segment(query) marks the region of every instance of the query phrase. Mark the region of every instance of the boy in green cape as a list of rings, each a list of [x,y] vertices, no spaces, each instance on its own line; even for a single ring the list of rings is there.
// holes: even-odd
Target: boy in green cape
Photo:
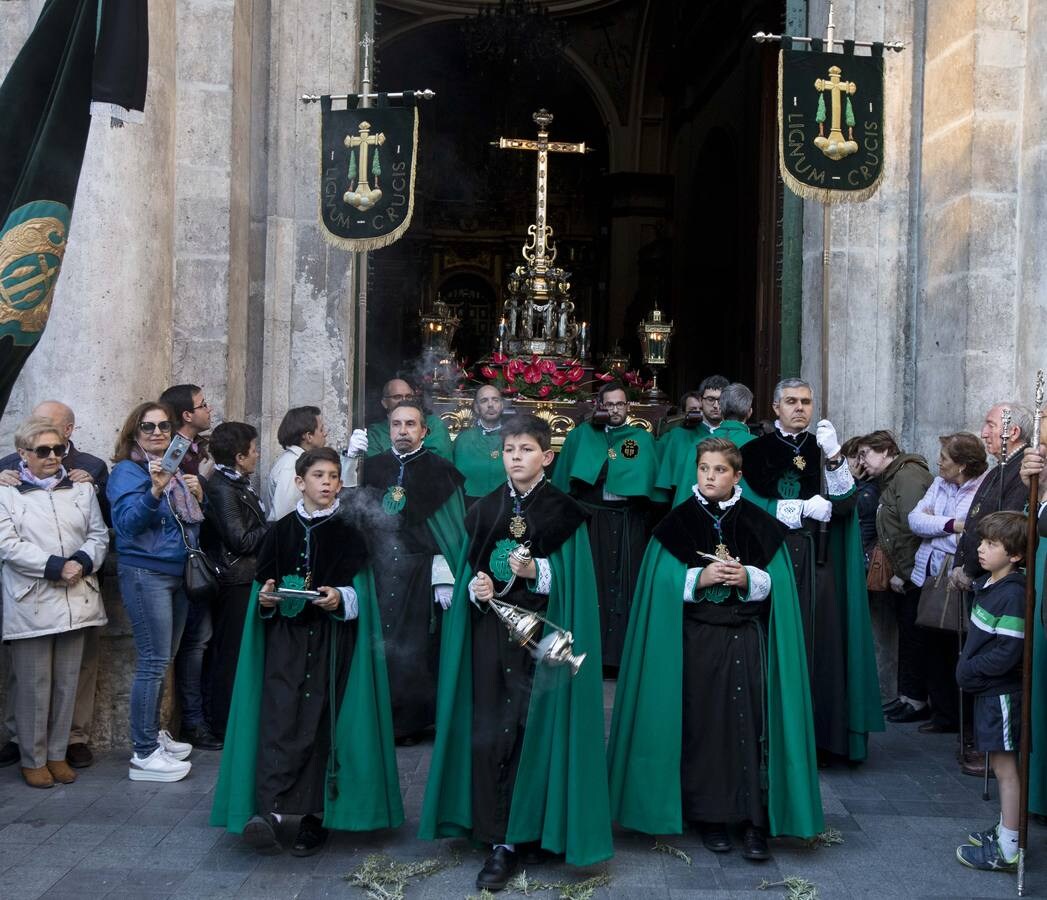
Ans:
[[[544,469],[552,460],[549,425],[529,414],[507,419],[502,432],[507,483],[475,504],[466,518],[469,541],[442,636],[436,734],[419,833],[424,839],[466,835],[493,848],[477,879],[477,888],[495,891],[503,889],[518,864],[518,844],[533,844],[565,856],[568,863],[586,866],[612,856],[604,748],[599,625],[592,560],[587,539],[584,509],[544,479]],[[488,603],[493,597],[541,615],[572,633],[575,655],[586,655],[576,675],[569,668],[535,660],[530,651],[515,641]],[[524,561],[510,554],[520,545],[528,546],[532,558]]]
[[[685,820],[700,824],[705,847],[719,853],[732,849],[727,825],[743,826],[743,856],[756,861],[769,858],[765,833],[810,837],[823,830],[804,642],[795,585],[784,546],[785,527],[741,496],[741,453],[729,440],[710,437],[697,447],[698,482],[691,498],[673,509],[657,528],[644,558],[620,672],[608,751],[612,817],[626,827],[654,834],[681,832]]]
[[[363,537],[339,509],[340,457],[327,447],[306,451],[296,462],[296,484],[303,495],[296,508],[273,525],[259,551],[257,576],[247,614],[211,823],[243,835],[246,842],[261,852],[278,851],[277,826],[282,816],[302,816],[291,853],[308,857],[324,846],[329,829],[366,830],[398,826],[403,820],[379,617]],[[279,588],[317,592],[317,597],[279,595]]]

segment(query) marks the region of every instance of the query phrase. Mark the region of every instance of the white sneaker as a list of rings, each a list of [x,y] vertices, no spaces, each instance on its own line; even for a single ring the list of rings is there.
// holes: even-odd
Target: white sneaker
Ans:
[[[189,774],[193,764],[186,761],[182,761],[172,758],[160,744],[152,753],[145,757],[139,757],[137,753],[133,754],[130,761],[129,779],[137,781],[174,782],[180,780]]]
[[[159,744],[169,756],[176,760],[184,760],[191,754],[193,747],[190,743],[176,741],[167,730],[161,729],[158,733],[158,740]]]

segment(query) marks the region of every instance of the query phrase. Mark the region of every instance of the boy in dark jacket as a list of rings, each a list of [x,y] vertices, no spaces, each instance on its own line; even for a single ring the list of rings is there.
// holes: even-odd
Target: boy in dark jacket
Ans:
[[[985,831],[970,833],[967,844],[956,849],[957,860],[968,867],[989,871],[1013,871],[1017,870],[1020,782],[1017,764],[1022,696],[1022,665],[1025,624],[1025,573],[1017,567],[1023,559],[1026,540],[1026,517],[1022,513],[1006,511],[989,514],[979,524],[978,563],[989,574],[975,581],[971,625],[955,674],[961,688],[974,695],[974,737],[976,750],[987,752],[999,787],[1001,810],[999,824]]]

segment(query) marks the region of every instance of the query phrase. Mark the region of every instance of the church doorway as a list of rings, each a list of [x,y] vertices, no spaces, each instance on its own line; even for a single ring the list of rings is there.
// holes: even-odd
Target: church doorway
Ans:
[[[582,141],[595,151],[584,156],[550,155],[549,216],[560,265],[570,271],[578,321],[589,322],[593,357],[619,349],[639,363],[638,324],[656,304],[675,325],[668,370],[658,380],[674,397],[714,371],[753,386],[762,409],[781,367],[781,189],[775,168],[776,49],[750,40],[754,31],[783,31],[786,0],[695,3],[684,0],[497,0],[468,4],[452,0],[384,0],[378,3],[376,84],[379,91],[428,86],[437,92],[437,101],[423,106],[415,219],[402,241],[371,256],[368,385],[377,386],[422,348],[417,316],[442,299],[462,321],[453,350],[468,365],[490,352],[507,285],[535,216],[535,154],[492,148],[499,137],[535,138],[532,114],[541,107],[552,111],[551,140]],[[518,16],[515,22],[496,22],[499,16]],[[543,22],[521,19],[536,12]]]

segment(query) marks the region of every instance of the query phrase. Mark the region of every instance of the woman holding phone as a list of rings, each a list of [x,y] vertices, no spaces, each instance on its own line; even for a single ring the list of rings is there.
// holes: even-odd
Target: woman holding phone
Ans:
[[[173,434],[173,413],[167,405],[155,401],[139,404],[127,418],[119,434],[112,460],[115,464],[107,486],[116,541],[120,590],[133,630],[137,659],[130,701],[130,730],[134,750],[129,767],[130,780],[166,782],[177,781],[189,774],[192,745],[176,741],[159,726],[161,688],[165,672],[177,649],[189,605],[182,583],[186,556],[182,527],[191,541],[197,542],[203,517],[203,489],[197,477],[181,473],[164,458]]]

